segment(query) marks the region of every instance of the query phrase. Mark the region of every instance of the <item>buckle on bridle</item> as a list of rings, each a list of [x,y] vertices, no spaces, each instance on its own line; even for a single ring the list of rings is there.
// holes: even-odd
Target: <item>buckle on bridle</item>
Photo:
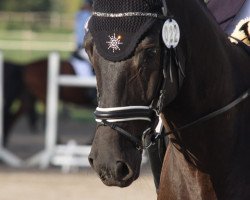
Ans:
[[[160,134],[155,134],[155,131],[152,130],[152,128],[149,128],[145,130],[142,135],[142,149],[147,149],[154,145],[155,145],[156,141],[157,141],[159,137],[158,135]]]

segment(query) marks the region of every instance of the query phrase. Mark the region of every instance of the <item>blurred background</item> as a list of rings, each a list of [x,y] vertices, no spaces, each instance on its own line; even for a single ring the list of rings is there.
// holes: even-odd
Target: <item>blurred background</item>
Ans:
[[[70,1],[66,0],[22,0],[21,2],[18,0],[1,0],[0,3],[0,47],[4,52],[6,59],[9,59],[24,63],[47,55],[49,51],[57,49],[61,51],[61,56],[66,59],[74,48],[74,35],[73,31],[74,25],[74,18],[76,13],[82,5],[83,0],[74,0]]]
[[[140,178],[129,187],[123,189],[104,186],[87,162],[87,157],[95,131],[95,121],[92,113],[96,105],[95,98],[95,87],[91,86],[85,87],[84,79],[94,79],[90,72],[87,73],[89,78],[84,71],[83,76],[78,75],[71,65],[78,62],[72,59],[79,58],[78,52],[81,48],[78,43],[79,17],[79,10],[86,10],[91,13],[91,8],[85,5],[90,1],[76,0],[0,0],[0,51],[3,58],[0,60],[3,64],[3,79],[0,79],[3,92],[0,98],[4,99],[3,122],[0,135],[0,200],[54,200],[58,199],[63,200],[69,199],[76,200],[97,200],[105,198],[109,199],[132,200],[149,200],[156,199],[155,189],[146,154],[143,159]],[[84,87],[55,86],[60,89],[60,96],[56,100],[56,113],[49,117],[54,124],[54,129],[48,128],[46,112],[46,104],[49,94],[46,89],[48,82],[48,59],[52,52],[56,52],[61,61],[60,70],[63,74],[76,76],[81,79]],[[58,147],[57,152],[51,152],[48,159],[47,151],[51,144]],[[83,61],[87,66],[87,60],[83,55]],[[85,32],[82,24],[79,30]],[[87,20],[80,18],[80,22]]]

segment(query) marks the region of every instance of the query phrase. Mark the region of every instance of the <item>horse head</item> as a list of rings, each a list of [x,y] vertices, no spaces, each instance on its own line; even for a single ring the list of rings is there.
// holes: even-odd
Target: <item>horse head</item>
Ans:
[[[176,79],[172,80],[170,76],[177,73],[174,69],[165,69],[163,66],[166,61],[162,57],[166,54],[162,39],[163,14],[161,10],[162,2],[154,1],[139,1],[131,3],[127,0],[123,10],[118,10],[120,1],[114,1],[111,6],[110,2],[106,2],[95,0],[95,10],[92,17],[89,22],[89,28],[90,30],[85,39],[85,46],[96,73],[98,93],[98,106],[95,113],[98,124],[89,159],[92,166],[106,185],[114,185],[122,187],[130,185],[139,176],[142,151],[145,146],[141,138],[151,133],[157,120],[157,110],[163,102],[170,101],[170,99],[163,99],[159,102],[160,91],[163,84],[163,70],[166,75],[165,87],[170,86],[168,92],[172,93],[171,98],[173,98],[176,94],[178,84]],[[109,8],[105,7],[109,4]],[[168,73],[171,70],[172,74]]]
[[[125,0],[94,0],[94,11],[88,25],[89,29],[85,42],[85,46],[96,73],[98,94],[98,106],[95,112],[96,120],[98,124],[89,159],[90,163],[105,184],[123,187],[130,185],[139,176],[142,150],[147,148],[155,140],[154,129],[160,112],[171,126],[170,145],[181,151],[182,156],[196,169],[206,173],[210,176],[217,195],[222,198],[224,194],[232,194],[228,190],[228,183],[224,176],[228,169],[235,169],[228,177],[234,181],[238,175],[237,183],[241,185],[241,178],[244,178],[244,173],[249,173],[244,167],[249,165],[249,155],[246,146],[249,137],[245,133],[249,133],[248,121],[249,117],[248,111],[243,115],[240,110],[249,109],[249,103],[237,105],[249,96],[249,89],[245,93],[241,93],[249,87],[249,78],[244,74],[249,74],[249,58],[245,51],[230,42],[225,34],[208,11],[203,1],[168,0],[168,7],[165,0],[139,0],[135,1]],[[175,178],[170,171],[167,183],[173,184],[172,190],[179,190],[180,182],[184,183],[182,189],[189,188],[188,181],[183,179],[193,177],[196,183],[196,173],[184,174],[188,171],[178,166],[178,183],[174,185]],[[232,158],[237,158],[242,163],[247,163],[247,165],[239,165],[244,172],[238,168],[237,162],[233,162]],[[241,187],[234,188],[235,194],[240,193]],[[239,156],[235,156],[232,149],[236,148]],[[174,170],[176,166],[170,166],[168,170]],[[240,135],[239,140],[234,139]],[[161,181],[165,178],[161,175]],[[192,184],[191,190],[195,190]],[[202,185],[204,181],[198,182]]]

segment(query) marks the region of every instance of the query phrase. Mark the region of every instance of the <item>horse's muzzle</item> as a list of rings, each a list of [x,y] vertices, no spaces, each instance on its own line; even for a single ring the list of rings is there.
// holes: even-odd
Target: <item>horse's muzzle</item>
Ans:
[[[98,174],[100,178],[105,185],[110,186],[126,187],[130,185],[134,180],[138,178],[139,174],[135,176],[135,174],[129,165],[123,161],[117,161],[115,164],[111,165],[98,165],[95,160],[95,159],[92,158],[91,153],[89,156],[89,161],[92,167]]]
[[[123,140],[125,139],[118,134],[117,135],[116,131],[107,126],[100,126],[97,130],[92,146],[91,151],[89,157],[89,161],[92,168],[96,171],[103,183],[109,186],[114,186],[125,187],[130,185],[133,181],[139,177],[140,168],[141,160],[141,154],[133,145],[130,141]]]

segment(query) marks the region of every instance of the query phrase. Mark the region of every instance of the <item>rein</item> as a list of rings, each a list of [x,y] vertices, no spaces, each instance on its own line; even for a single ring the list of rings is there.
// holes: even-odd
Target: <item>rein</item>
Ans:
[[[174,129],[164,133],[164,135],[161,134],[161,131],[156,131],[151,128],[147,128],[142,135],[142,140],[140,140],[136,137],[132,135],[132,134],[121,128],[112,122],[116,122],[140,120],[148,121],[153,122],[152,118],[155,114],[156,111],[149,107],[135,106],[121,107],[113,108],[101,109],[101,112],[97,109],[94,113],[96,117],[96,121],[106,126],[108,126],[117,131],[132,142],[138,150],[147,149],[152,145],[153,145],[161,138],[173,133],[176,133],[180,131],[190,127],[209,120],[215,117],[228,111],[249,97],[250,93],[250,87],[248,90],[238,97],[238,98],[222,108],[215,111],[198,119],[179,128]],[[118,111],[133,111],[136,107],[139,112],[131,112],[131,116],[127,116],[127,113]],[[115,116],[117,119],[111,118],[111,116]],[[118,115],[120,118],[118,119]],[[125,118],[120,117],[122,116]]]
[[[164,133],[164,136],[161,131],[156,131],[157,123],[156,124],[157,118],[162,111],[164,103],[166,96],[166,89],[167,71],[172,65],[170,61],[166,67],[165,62],[166,59],[164,59],[163,72],[163,79],[160,90],[158,99],[155,106],[153,106],[155,98],[150,106],[131,106],[121,107],[105,108],[101,108],[97,107],[94,113],[97,123],[98,121],[101,125],[108,126],[115,130],[134,144],[135,147],[140,151],[147,149],[151,146],[155,144],[159,139],[173,133],[177,133],[180,131],[190,127],[209,120],[217,116],[226,112],[234,107],[249,97],[250,93],[250,88],[236,99],[227,105],[192,122],[178,128],[174,128],[174,129]],[[152,126],[145,129],[142,134],[142,138],[139,139],[120,127],[114,123],[120,122],[135,121],[137,120],[151,122]],[[181,73],[185,77],[182,67],[177,64]],[[170,76],[171,78],[171,70],[169,70]]]
[[[240,103],[244,100],[248,98],[250,94],[250,87],[248,90],[241,95],[235,100],[230,103],[222,108],[215,111],[196,120],[192,122],[180,127],[181,128],[176,128],[165,133],[165,137],[166,136],[172,133],[176,133],[182,130],[190,127],[200,123],[204,122],[213,118],[217,116],[226,112],[234,107]]]

